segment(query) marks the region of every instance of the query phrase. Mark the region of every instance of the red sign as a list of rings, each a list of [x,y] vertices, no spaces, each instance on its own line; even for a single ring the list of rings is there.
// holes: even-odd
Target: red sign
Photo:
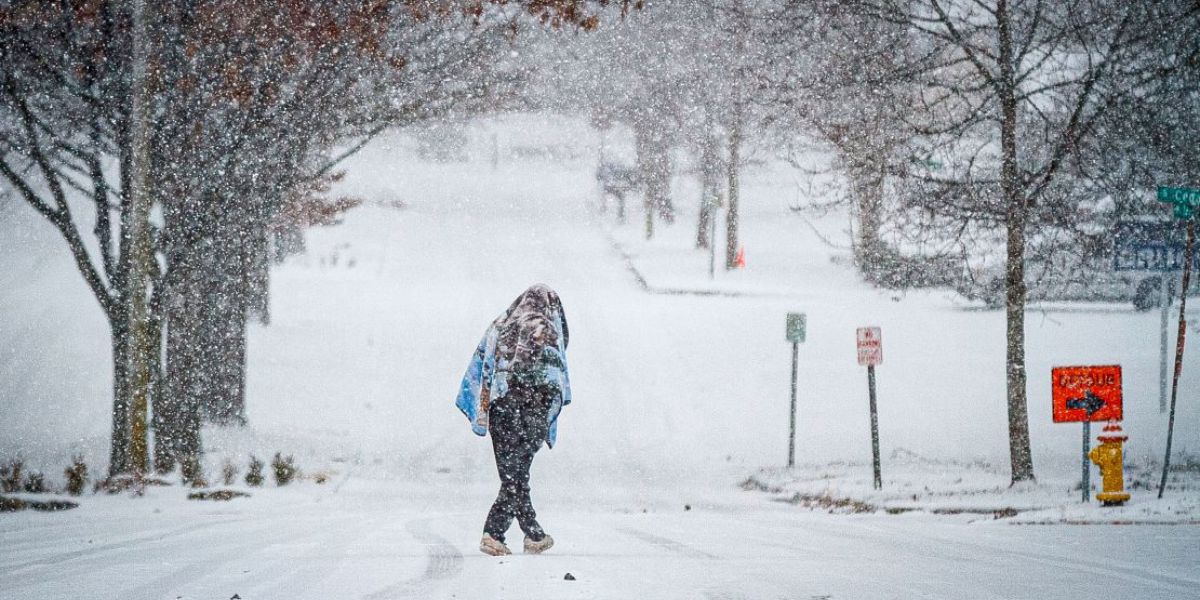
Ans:
[[[857,329],[857,346],[858,364],[861,366],[874,366],[882,363],[882,352],[881,329],[878,327],[862,327]]]
[[[1052,369],[1052,409],[1054,422],[1071,422],[1121,420],[1123,415],[1122,410],[1122,382],[1121,368],[1118,364],[1109,366],[1091,366],[1059,367]]]

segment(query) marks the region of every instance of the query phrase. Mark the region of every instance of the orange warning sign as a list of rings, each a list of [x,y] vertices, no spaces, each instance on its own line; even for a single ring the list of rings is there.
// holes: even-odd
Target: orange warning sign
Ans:
[[[1121,368],[1118,364],[1106,366],[1087,366],[1057,367],[1052,369],[1052,409],[1054,422],[1070,422],[1122,420],[1122,391]]]

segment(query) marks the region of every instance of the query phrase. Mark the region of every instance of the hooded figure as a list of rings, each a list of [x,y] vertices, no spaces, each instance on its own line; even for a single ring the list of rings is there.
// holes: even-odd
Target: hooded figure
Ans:
[[[476,350],[461,383],[456,405],[468,419],[475,434],[485,436],[490,430],[501,484],[500,491],[488,515],[480,548],[485,553],[498,556],[512,553],[504,543],[505,533],[515,517],[525,535],[524,549],[528,553],[540,553],[553,546],[553,539],[543,531],[537,521],[530,497],[529,472],[533,457],[544,442],[552,448],[556,439],[558,415],[571,398],[566,352],[569,333],[561,302],[556,292],[539,283],[527,289],[491,324]]]

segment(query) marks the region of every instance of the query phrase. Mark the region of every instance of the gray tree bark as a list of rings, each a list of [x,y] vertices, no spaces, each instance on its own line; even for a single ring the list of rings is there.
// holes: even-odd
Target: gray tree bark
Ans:
[[[740,187],[739,174],[742,128],[739,115],[735,115],[734,121],[729,138],[729,161],[727,167],[728,187],[726,217],[726,269],[732,269],[736,267],[739,244],[739,191]]]
[[[999,44],[998,52],[999,74],[998,91],[1001,110],[1001,143],[1002,161],[1001,186],[1006,208],[1005,226],[1007,230],[1006,267],[1006,376],[1011,475],[1013,483],[1035,479],[1034,475],[1028,422],[1024,319],[1026,304],[1025,261],[1025,230],[1028,218],[1028,207],[1018,179],[1017,132],[1017,104],[1011,24],[1006,0],[997,0],[996,7]]]
[[[701,147],[699,159],[700,164],[701,194],[697,227],[696,248],[710,249],[710,231],[715,214],[720,203],[720,182],[721,176],[720,141],[712,128],[712,123],[706,120],[701,140]]]

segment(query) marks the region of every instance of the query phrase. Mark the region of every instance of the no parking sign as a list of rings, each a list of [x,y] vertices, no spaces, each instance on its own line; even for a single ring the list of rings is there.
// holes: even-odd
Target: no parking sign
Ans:
[[[858,364],[861,366],[876,366],[882,364],[882,350],[881,331],[880,327],[873,326],[871,327],[861,327],[857,329],[857,346]]]
[[[858,365],[867,367],[873,463],[875,489],[882,489],[879,442],[875,376],[875,366],[882,364],[882,349],[881,328],[877,326],[857,327],[856,334]]]

